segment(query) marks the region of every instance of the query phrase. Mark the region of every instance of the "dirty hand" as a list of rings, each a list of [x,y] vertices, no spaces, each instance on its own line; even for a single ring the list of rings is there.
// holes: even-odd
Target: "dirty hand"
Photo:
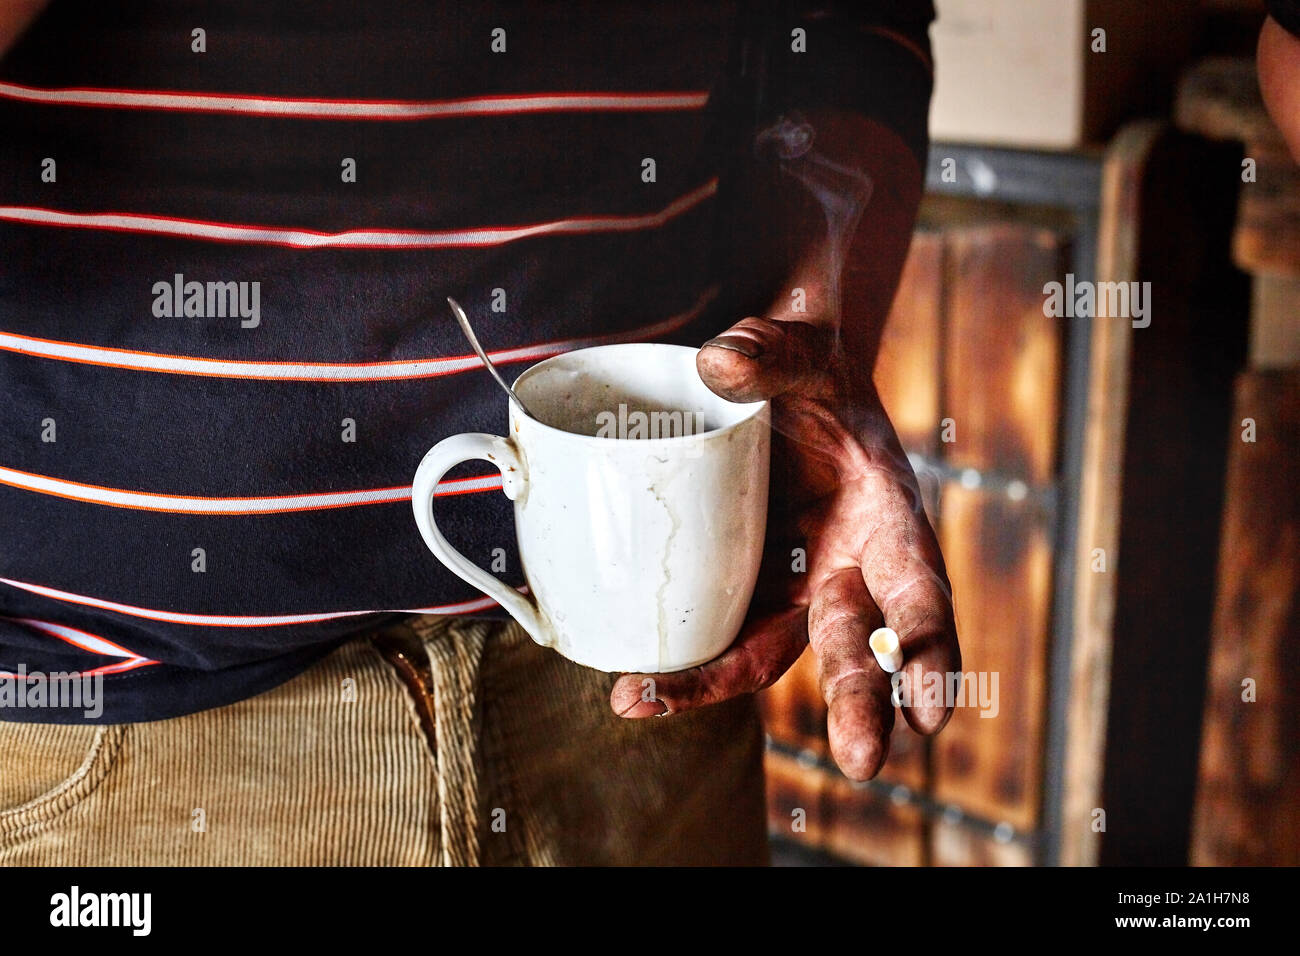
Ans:
[[[833,328],[789,316],[746,318],[704,346],[698,357],[699,374],[714,392],[736,402],[772,398],[772,474],[767,553],[747,622],[731,648],[706,665],[671,674],[622,674],[611,692],[612,710],[626,718],[672,715],[762,689],[777,681],[810,643],[818,659],[820,688],[828,707],[828,732],[832,755],[847,777],[861,781],[875,776],[886,758],[895,715],[890,677],[879,667],[867,643],[871,632],[883,624],[898,632],[904,653],[904,688],[916,688],[903,712],[914,731],[935,734],[947,721],[952,708],[923,701],[923,674],[959,672],[961,663],[947,576],[935,535],[922,508],[916,480],[868,374],[844,354]],[[795,570],[794,548],[806,549],[806,570]],[[656,700],[643,700],[643,688],[653,686]]]

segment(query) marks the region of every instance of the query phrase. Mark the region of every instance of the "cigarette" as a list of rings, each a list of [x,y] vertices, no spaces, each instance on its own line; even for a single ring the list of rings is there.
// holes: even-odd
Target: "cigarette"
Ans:
[[[903,657],[900,641],[896,632],[887,626],[876,629],[870,636],[869,645],[880,667],[887,673],[895,673],[901,669],[903,662]]]

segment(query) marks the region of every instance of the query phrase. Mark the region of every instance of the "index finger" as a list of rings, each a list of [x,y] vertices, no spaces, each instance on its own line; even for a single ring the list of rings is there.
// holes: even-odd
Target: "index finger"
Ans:
[[[946,676],[961,670],[961,656],[957,638],[951,590],[938,541],[926,515],[916,479],[891,430],[890,440],[868,454],[868,463],[853,480],[862,483],[863,519],[866,530],[858,557],[864,582],[884,617],[885,624],[899,635],[904,657],[903,689],[913,691],[905,696],[904,717],[915,730],[926,735],[938,732],[950,717],[952,708],[943,698],[927,702],[927,696],[920,693],[928,673]]]

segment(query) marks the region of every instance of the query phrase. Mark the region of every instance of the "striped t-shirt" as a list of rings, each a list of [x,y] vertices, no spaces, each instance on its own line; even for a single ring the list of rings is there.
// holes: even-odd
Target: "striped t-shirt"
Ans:
[[[396,2],[54,2],[0,63],[0,681],[51,671],[104,674],[102,721],[164,719],[245,698],[288,679],[352,634],[403,613],[498,614],[494,604],[442,567],[425,548],[411,519],[410,480],[425,450],[455,432],[503,430],[506,404],[454,326],[445,297],[457,297],[508,377],[560,350],[613,341],[702,342],[772,298],[788,251],[767,236],[750,175],[753,131],[791,107],[850,106],[893,125],[921,155],[928,88],[928,2],[817,4],[720,2],[426,3]],[[451,473],[438,489],[438,524],[463,553],[517,586],[523,582],[501,478],[478,463]],[[0,720],[82,721],[83,710],[17,708],[0,697]]]

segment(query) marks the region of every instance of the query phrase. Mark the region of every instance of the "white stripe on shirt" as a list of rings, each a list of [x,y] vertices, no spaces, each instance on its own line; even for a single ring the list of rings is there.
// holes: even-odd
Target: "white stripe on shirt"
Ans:
[[[221,359],[165,354],[75,343],[0,332],[0,350],[56,360],[132,370],[242,379],[327,382],[348,381],[379,381],[428,378],[464,372],[483,367],[476,355],[360,363],[326,363]],[[575,349],[649,339],[671,333],[695,320],[718,293],[717,285],[706,290],[688,310],[652,324],[610,335],[566,339],[488,352],[496,366],[538,360]]]
[[[443,100],[355,100],[273,97],[238,94],[79,88],[48,89],[0,82],[0,98],[54,105],[100,108],[145,109],[226,113],[312,119],[405,121],[485,115],[510,115],[541,112],[644,111],[686,111],[703,109],[708,100],[708,92],[556,92],[478,96]]]
[[[388,613],[453,615],[474,613],[497,606],[492,598],[484,597],[463,602],[416,609],[385,609],[260,616],[197,614],[149,609],[77,594],[43,586],[0,577],[0,583],[56,600],[98,608],[131,616],[188,625],[227,627],[258,627],[313,623],[349,617]]]
[[[491,247],[545,235],[580,234],[639,231],[657,228],[715,195],[719,183],[716,177],[678,198],[658,212],[645,214],[574,217],[521,226],[483,227],[477,229],[436,231],[361,229],[333,233],[259,225],[225,223],[132,213],[75,213],[36,207],[0,206],[0,220],[47,226],[165,235],[208,241],[278,245],[299,248],[392,248],[407,249]]]

